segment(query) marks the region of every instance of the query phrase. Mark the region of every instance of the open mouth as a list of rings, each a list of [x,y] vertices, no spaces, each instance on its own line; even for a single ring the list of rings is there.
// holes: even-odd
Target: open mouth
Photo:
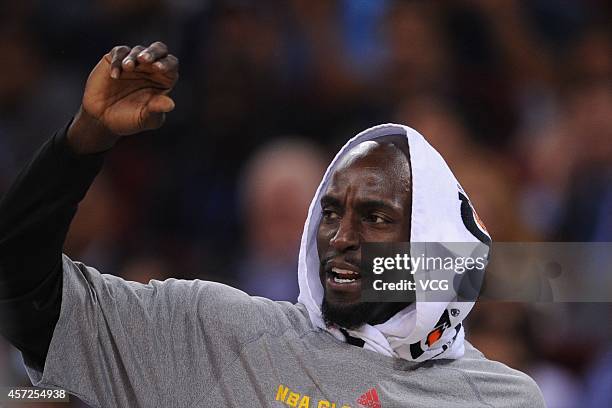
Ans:
[[[360,273],[350,270],[336,267],[332,267],[330,273],[332,281],[337,284],[348,284],[356,282],[360,279]]]

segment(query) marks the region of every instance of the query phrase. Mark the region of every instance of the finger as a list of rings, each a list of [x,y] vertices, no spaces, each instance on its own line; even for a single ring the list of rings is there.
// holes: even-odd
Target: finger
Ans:
[[[153,97],[147,104],[147,110],[152,113],[166,113],[172,111],[175,107],[175,103],[170,97],[166,95],[161,94]]]
[[[151,112],[146,108],[142,110],[140,119],[141,127],[142,129],[151,130],[161,127],[165,120],[165,113],[161,112]]]
[[[117,46],[112,49],[109,53],[110,57],[110,76],[114,79],[119,78],[121,71],[121,63],[124,58],[129,54],[130,48],[124,45],[122,46]]]
[[[171,54],[168,54],[167,56],[154,62],[153,65],[154,69],[159,72],[169,72],[178,71],[179,63],[178,58]]]
[[[134,70],[136,67],[138,63],[137,59],[137,55],[144,49],[144,47],[139,45],[132,48],[129,53],[122,61],[122,66],[123,70],[130,72]]]
[[[163,43],[158,41],[153,43],[147,48],[141,51],[138,55],[138,59],[140,63],[152,63],[167,56],[168,54],[168,50],[167,46]]]

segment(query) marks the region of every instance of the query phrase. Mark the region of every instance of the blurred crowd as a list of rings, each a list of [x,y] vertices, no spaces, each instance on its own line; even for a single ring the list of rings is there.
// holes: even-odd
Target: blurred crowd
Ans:
[[[67,240],[66,253],[107,273],[138,281],[171,277],[222,281],[254,294],[294,302],[297,298],[297,251],[307,208],[328,162],[349,137],[371,125],[387,122],[405,123],[421,132],[446,158],[496,241],[612,241],[612,5],[607,1],[502,0],[408,1],[374,0],[130,0],[62,1],[24,0],[0,4],[0,195],[37,147],[76,113],[88,72],[111,46],[145,44],[162,39],[181,60],[181,78],[174,92],[177,107],[161,130],[127,139],[107,156],[105,168],[82,203]],[[539,384],[550,407],[612,406],[612,307],[611,303],[535,304],[479,303],[468,321],[467,336],[485,355],[531,374]],[[0,384],[28,384],[17,352],[0,343]]]

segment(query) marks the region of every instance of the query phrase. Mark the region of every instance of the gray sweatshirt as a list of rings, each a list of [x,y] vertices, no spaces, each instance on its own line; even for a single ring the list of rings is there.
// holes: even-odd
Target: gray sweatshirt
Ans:
[[[63,289],[61,310],[43,372],[28,366],[28,373],[36,386],[64,388],[94,407],[411,407],[495,407],[530,408],[545,407],[540,391],[531,378],[500,363],[488,360],[466,341],[464,357],[453,360],[438,359],[420,363],[385,356],[338,340],[328,332],[313,326],[303,305],[250,296],[236,289],[213,282],[170,280],[139,284],[104,274],[63,257]]]

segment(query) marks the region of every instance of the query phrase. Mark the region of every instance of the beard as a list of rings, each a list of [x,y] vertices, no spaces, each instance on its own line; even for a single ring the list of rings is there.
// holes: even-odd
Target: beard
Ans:
[[[325,296],[322,303],[322,316],[327,326],[336,325],[346,329],[355,329],[366,323],[370,320],[371,309],[372,305],[369,303],[363,303],[361,302],[347,305],[330,303]]]
[[[322,316],[326,325],[329,326],[335,325],[349,330],[356,329],[366,323],[374,325],[383,323],[398,312],[411,304],[413,302],[361,302],[349,304],[342,304],[332,303],[328,301],[325,295],[321,306]]]

